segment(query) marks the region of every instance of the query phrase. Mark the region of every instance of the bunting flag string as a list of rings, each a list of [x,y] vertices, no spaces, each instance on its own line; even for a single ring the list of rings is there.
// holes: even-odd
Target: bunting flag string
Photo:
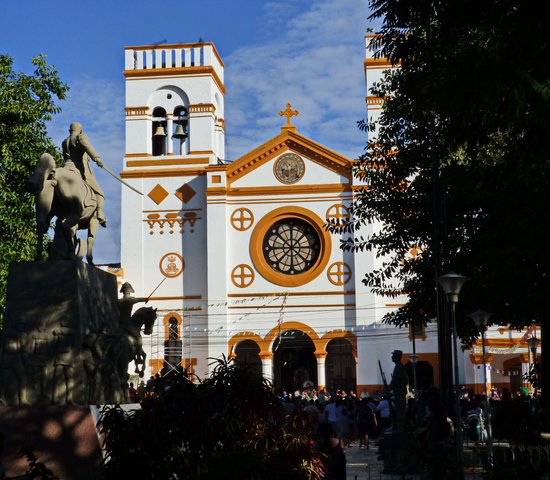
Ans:
[[[254,314],[254,313],[257,309],[257,308],[254,310],[252,310],[246,313],[237,319],[235,319],[231,322],[233,323],[237,323],[235,322],[240,321]],[[279,296],[275,296],[277,297],[272,297],[272,299],[268,302],[261,306],[265,306],[269,305],[281,297]],[[254,305],[249,308],[254,309]]]
[[[488,364],[487,369],[487,370],[497,374],[501,374],[505,376],[511,376],[522,375],[522,372],[518,370],[507,371],[505,370],[495,368],[489,365]],[[483,368],[483,366],[481,365],[475,365],[474,368],[479,370]]]
[[[233,305],[243,304],[248,302],[252,302],[269,298],[273,299],[268,303],[271,303],[279,298],[288,296],[288,292],[283,293],[277,292],[276,293],[263,295],[261,296],[247,297],[240,299],[230,300],[223,302],[212,303],[204,305],[195,306],[187,307],[183,307],[172,309],[158,309],[159,312],[170,312],[193,311],[201,311],[204,307],[209,308],[215,308]],[[252,304],[250,308],[255,308]]]
[[[282,303],[279,313],[278,323],[279,335],[279,343],[278,341],[276,348],[275,346],[274,352],[278,349],[281,343],[282,327],[283,322],[284,310],[287,300],[288,296],[288,292],[285,292]]]

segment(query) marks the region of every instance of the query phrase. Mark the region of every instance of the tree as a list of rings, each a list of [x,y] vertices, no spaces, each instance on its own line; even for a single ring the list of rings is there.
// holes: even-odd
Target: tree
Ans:
[[[26,183],[41,154],[47,151],[53,155],[57,155],[56,149],[47,134],[46,123],[56,113],[60,111],[55,100],[64,100],[68,87],[61,82],[55,69],[47,65],[45,57],[41,55],[32,60],[35,70],[32,75],[13,72],[13,59],[6,55],[0,55],[0,307],[0,323],[5,301],[8,267],[11,261],[31,260],[34,256],[34,247],[36,243],[36,235],[34,223],[34,196],[26,189]]]
[[[104,410],[100,428],[104,436],[106,457],[105,478],[164,479],[177,478],[199,480],[226,478],[243,480],[280,478],[312,480],[323,478],[324,469],[321,455],[312,442],[312,430],[305,413],[286,415],[279,399],[272,391],[270,385],[260,374],[219,360],[208,379],[194,383],[180,369],[162,377],[163,384],[154,396],[146,397],[139,409],[126,413],[119,407],[108,407]]]
[[[350,237],[343,247],[371,250],[384,257],[384,266],[366,275],[364,282],[380,294],[396,295],[404,290],[410,295],[407,305],[388,317],[389,322],[402,325],[417,317],[427,320],[436,316],[435,274],[453,270],[471,278],[462,291],[459,307],[459,333],[467,344],[478,334],[463,314],[481,307],[494,313],[493,322],[522,327],[537,319],[543,326],[547,320],[547,300],[550,296],[550,258],[546,253],[550,228],[549,205],[550,158],[548,154],[550,139],[550,67],[544,60],[550,52],[550,39],[535,1],[495,0],[480,3],[460,0],[446,2],[371,0],[372,19],[383,19],[383,25],[373,44],[381,55],[400,67],[384,78],[371,93],[385,99],[376,138],[369,140],[366,151],[355,167],[355,175],[369,185],[358,194],[351,209],[356,222],[339,228],[352,232],[366,222],[379,221],[382,229],[367,239]],[[412,248],[419,254],[415,257],[407,256]],[[362,124],[363,129],[371,129],[373,125]]]

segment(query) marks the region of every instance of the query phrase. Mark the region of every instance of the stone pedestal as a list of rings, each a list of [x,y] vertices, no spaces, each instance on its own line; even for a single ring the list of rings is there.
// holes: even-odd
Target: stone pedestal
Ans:
[[[383,474],[398,474],[402,475],[416,473],[417,468],[416,461],[416,455],[414,451],[414,440],[412,436],[404,433],[396,432],[385,432],[380,441],[380,451],[383,458],[384,466]]]
[[[79,405],[117,403],[123,401],[126,387],[121,379],[116,354],[116,345],[120,338],[116,280],[114,276],[91,265],[73,261],[50,261],[46,262],[24,262],[11,264],[8,276],[7,299],[0,364],[0,400],[6,405]]]
[[[36,407],[0,407],[0,430],[3,435],[3,448],[0,458],[0,467],[5,469],[6,476],[13,477],[24,474],[28,466],[28,462],[18,454],[23,449],[30,449],[40,462],[44,462],[47,468],[51,469],[58,478],[65,480],[89,480],[102,478],[102,452],[93,417],[88,406],[58,406]]]

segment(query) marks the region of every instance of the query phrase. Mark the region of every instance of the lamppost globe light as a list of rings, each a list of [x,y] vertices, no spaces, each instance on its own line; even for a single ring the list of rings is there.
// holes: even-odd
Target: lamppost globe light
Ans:
[[[493,314],[482,309],[478,309],[467,316],[473,320],[475,324],[479,331],[485,330],[485,328],[490,318]]]
[[[453,272],[448,273],[437,278],[438,282],[441,286],[446,294],[450,302],[454,303],[458,303],[458,297],[463,285],[469,278]]]

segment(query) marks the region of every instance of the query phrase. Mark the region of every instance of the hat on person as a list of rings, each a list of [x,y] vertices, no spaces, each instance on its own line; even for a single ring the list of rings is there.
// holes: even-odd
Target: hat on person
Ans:
[[[400,356],[402,356],[403,352],[402,350],[395,350],[391,353],[393,354],[391,355],[396,354]]]

